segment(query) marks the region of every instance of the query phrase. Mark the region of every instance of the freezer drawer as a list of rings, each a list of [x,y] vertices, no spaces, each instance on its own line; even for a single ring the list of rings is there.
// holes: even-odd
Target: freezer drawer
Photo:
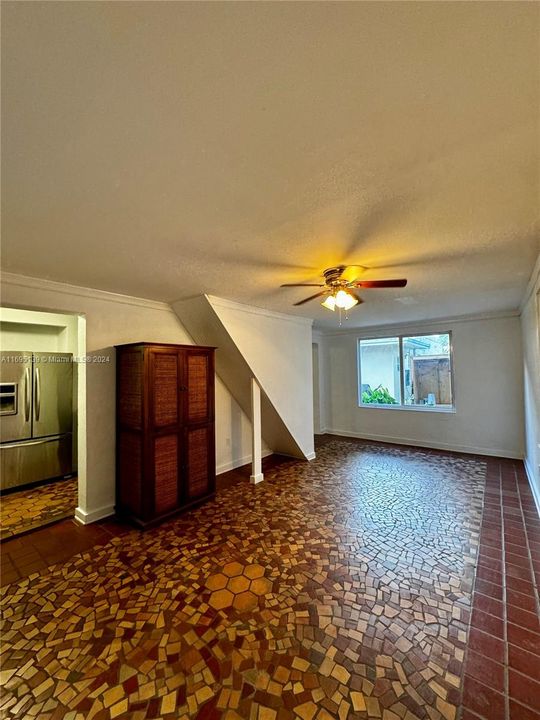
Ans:
[[[0,490],[5,490],[69,474],[72,470],[72,435],[68,434],[60,437],[50,437],[0,445]]]

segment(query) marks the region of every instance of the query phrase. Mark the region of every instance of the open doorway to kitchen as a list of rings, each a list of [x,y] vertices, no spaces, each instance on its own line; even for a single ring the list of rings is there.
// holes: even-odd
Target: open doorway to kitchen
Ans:
[[[0,308],[0,537],[3,543],[30,531],[65,518],[73,518],[85,483],[85,347],[85,318],[79,315],[37,311],[15,308]]]

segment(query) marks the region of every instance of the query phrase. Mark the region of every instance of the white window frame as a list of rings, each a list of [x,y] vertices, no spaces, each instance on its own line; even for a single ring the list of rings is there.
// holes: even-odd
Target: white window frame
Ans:
[[[420,412],[449,413],[456,413],[455,381],[454,376],[454,357],[452,332],[448,330],[395,334],[384,336],[369,336],[357,338],[357,378],[358,406],[363,409],[377,409]],[[405,393],[405,380],[403,370],[403,338],[427,337],[431,335],[449,335],[450,379],[452,398],[452,407],[445,407],[425,405],[406,405],[402,403]],[[399,350],[400,399],[400,404],[389,404],[367,403],[362,402],[361,354],[360,350],[362,341],[377,340],[385,340],[398,340]]]

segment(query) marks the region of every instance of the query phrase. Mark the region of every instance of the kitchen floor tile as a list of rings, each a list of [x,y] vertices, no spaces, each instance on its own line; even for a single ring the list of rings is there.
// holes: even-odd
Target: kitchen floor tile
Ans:
[[[0,502],[0,537],[2,541],[13,538],[37,528],[45,526],[67,517],[73,517],[77,503],[78,482],[76,478],[64,480],[58,480],[48,484],[28,489],[24,489],[2,495]]]

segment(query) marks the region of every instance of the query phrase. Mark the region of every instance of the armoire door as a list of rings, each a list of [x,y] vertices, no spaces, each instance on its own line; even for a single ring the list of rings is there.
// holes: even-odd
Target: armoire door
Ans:
[[[179,454],[181,447],[181,434],[176,432],[169,434],[155,434],[152,440],[154,484],[154,493],[153,498],[154,512],[159,515],[173,510],[180,505],[180,494],[181,490],[180,475],[180,459]]]
[[[169,348],[153,348],[149,351],[150,395],[150,425],[156,430],[170,426],[178,426],[181,421],[181,407],[179,390],[181,386],[182,370],[182,356],[175,347]]]
[[[187,351],[185,358],[185,375],[186,395],[185,418],[186,424],[205,423],[213,421],[214,404],[213,389],[214,363],[213,353],[195,348]]]
[[[148,454],[149,466],[147,470],[148,476],[153,478],[153,483],[148,483],[146,500],[150,509],[153,505],[153,514],[161,515],[175,510],[181,504],[182,432],[180,426],[182,418],[182,394],[183,360],[182,355],[176,347],[159,347],[148,350],[150,387],[149,394],[149,419],[150,431],[148,436],[149,448]]]
[[[190,502],[214,492],[215,486],[214,423],[204,425],[185,428],[185,458],[186,478],[185,487],[187,496],[186,501]]]

